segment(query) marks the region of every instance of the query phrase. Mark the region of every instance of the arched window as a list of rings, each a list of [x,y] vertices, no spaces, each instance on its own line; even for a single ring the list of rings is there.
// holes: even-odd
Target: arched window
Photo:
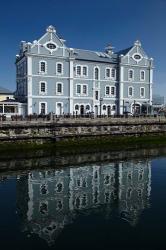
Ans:
[[[94,76],[95,80],[99,80],[99,68],[97,67],[95,67],[94,72]]]
[[[116,105],[113,105],[112,108],[113,111],[117,110],[116,109]]]
[[[106,105],[103,105],[103,110],[106,110]]]
[[[79,105],[75,105],[75,110],[79,110]]]
[[[133,87],[129,87],[128,90],[128,96],[133,96]]]
[[[86,110],[90,110],[90,105],[86,105]]]
[[[128,78],[129,80],[133,80],[134,78],[134,73],[132,69],[131,68],[128,72]]]
[[[143,81],[145,80],[145,71],[141,70],[143,71],[140,71],[140,80]]]

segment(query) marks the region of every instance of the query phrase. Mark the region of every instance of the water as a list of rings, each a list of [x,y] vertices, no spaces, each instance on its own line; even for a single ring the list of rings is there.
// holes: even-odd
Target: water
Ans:
[[[0,249],[91,249],[166,249],[166,161],[166,157],[158,150],[153,152],[147,151],[147,156],[141,157],[141,153],[136,152],[137,157],[131,152],[132,157],[125,159],[117,159],[113,161],[109,160],[78,165],[67,165],[63,167],[50,168],[34,170],[12,172],[8,173],[4,172],[0,174],[0,196],[1,200],[0,211]],[[15,160],[10,160],[10,164],[19,165]]]

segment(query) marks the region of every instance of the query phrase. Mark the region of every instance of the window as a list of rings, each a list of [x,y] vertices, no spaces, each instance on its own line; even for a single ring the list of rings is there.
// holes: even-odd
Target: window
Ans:
[[[45,94],[46,92],[46,82],[40,82],[40,91],[39,91],[41,94]]]
[[[62,74],[63,72],[63,64],[61,63],[57,63],[56,68],[56,73],[58,74]]]
[[[98,80],[99,78],[99,69],[96,67],[94,70],[94,76],[95,80]]]
[[[110,87],[108,86],[106,86],[105,90],[105,94],[108,95],[110,94]]]
[[[87,76],[87,67],[85,66],[83,66],[83,76]]]
[[[81,94],[81,85],[77,85],[77,87],[75,88],[77,88],[76,92],[78,93],[76,94]]]
[[[48,203],[46,202],[42,202],[41,204],[40,202],[40,206],[39,209],[40,213],[44,215],[47,214],[48,210]]]
[[[77,84],[76,87],[76,94],[81,95],[87,95],[88,93],[88,88],[86,84]]]
[[[80,76],[81,74],[81,66],[77,66],[76,69],[76,75]]]
[[[42,73],[46,73],[46,62],[42,61],[39,63],[39,72]]]
[[[83,94],[85,94],[86,96],[87,92],[87,85],[83,85]]]
[[[145,80],[145,71],[140,71],[140,80],[143,81]]]
[[[133,87],[129,87],[128,90],[128,96],[133,96]]]
[[[75,110],[79,110],[79,105],[75,105]]]
[[[48,193],[47,186],[44,184],[43,183],[40,187],[40,191],[42,195],[44,195]]]
[[[83,65],[77,65],[76,68],[76,76],[80,76],[85,77],[88,75],[88,67]]]
[[[111,78],[115,78],[116,76],[116,70],[113,68],[111,71]]]
[[[86,105],[86,110],[90,110],[90,105]]]
[[[60,193],[61,191],[62,193],[63,187],[62,183],[58,183],[57,186],[57,187],[56,191]]]
[[[111,95],[114,96],[115,94],[115,87],[113,85],[111,88]]]
[[[98,91],[95,91],[95,99],[98,100],[99,99],[99,95]]]
[[[56,86],[56,93],[58,94],[62,94],[63,92],[63,87],[62,83],[57,83]]]
[[[128,73],[128,78],[129,80],[133,80],[134,76],[133,74],[133,70],[129,70]]]
[[[57,203],[57,209],[60,210],[63,208],[63,204],[62,200],[58,200]]]
[[[140,89],[140,97],[143,97],[141,98],[145,97],[145,89],[146,88],[142,87]]]
[[[106,68],[105,74],[106,78],[110,78],[110,68]]]
[[[53,50],[57,49],[56,48],[56,45],[52,43],[49,43],[46,45],[48,49]]]
[[[106,110],[106,105],[103,105],[103,110]]]
[[[116,109],[116,105],[113,105],[112,108],[113,111],[117,110]]]

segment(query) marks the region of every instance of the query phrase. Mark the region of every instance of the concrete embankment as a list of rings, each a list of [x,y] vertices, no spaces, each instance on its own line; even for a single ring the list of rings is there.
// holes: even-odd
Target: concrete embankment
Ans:
[[[137,118],[123,119],[119,119],[113,118],[115,119],[57,119],[53,121],[12,121],[0,122],[0,142],[11,142],[15,141],[20,142],[31,142],[38,143],[66,141],[77,141],[84,140],[84,141],[97,139],[99,138],[104,140],[105,139],[119,137],[117,136],[130,137],[148,135],[153,136],[157,135],[158,136],[166,135],[166,118],[160,119],[143,119]]]

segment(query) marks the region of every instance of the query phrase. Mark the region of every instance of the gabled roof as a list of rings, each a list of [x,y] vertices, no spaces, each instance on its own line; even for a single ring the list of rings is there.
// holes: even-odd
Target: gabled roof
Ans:
[[[100,62],[113,63],[117,63],[117,56],[116,54],[108,55],[107,53],[103,52],[99,52],[87,50],[79,49],[74,49],[74,55],[75,59],[82,60],[91,61]]]
[[[13,92],[7,89],[0,86],[0,94],[11,94],[12,96]]]
[[[118,56],[121,55],[126,55],[133,47],[132,45],[131,47],[121,50],[117,52],[114,53],[118,55]]]

